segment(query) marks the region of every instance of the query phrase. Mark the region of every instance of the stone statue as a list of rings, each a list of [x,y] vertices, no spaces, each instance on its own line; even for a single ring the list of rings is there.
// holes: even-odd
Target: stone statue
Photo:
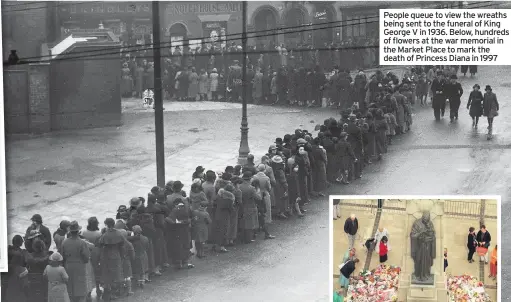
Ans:
[[[412,276],[412,283],[434,284],[434,278],[431,272],[431,267],[433,266],[433,262],[436,257],[436,238],[434,226],[430,218],[430,212],[425,211],[420,219],[416,220],[413,224],[410,235],[411,241],[411,255],[414,262],[414,272]]]

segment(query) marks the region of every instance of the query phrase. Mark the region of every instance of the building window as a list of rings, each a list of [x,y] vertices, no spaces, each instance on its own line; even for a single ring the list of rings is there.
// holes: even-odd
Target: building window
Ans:
[[[362,37],[366,36],[367,32],[367,16],[359,15],[353,15],[355,16],[351,16],[346,20],[344,28],[345,28],[345,37],[349,38],[358,37]]]

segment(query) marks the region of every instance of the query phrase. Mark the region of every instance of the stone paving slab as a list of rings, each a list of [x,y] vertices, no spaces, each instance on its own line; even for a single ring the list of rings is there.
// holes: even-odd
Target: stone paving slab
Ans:
[[[95,216],[102,222],[105,218],[114,216],[119,205],[128,203],[133,196],[146,196],[150,190],[156,183],[156,164],[151,164],[133,173],[127,174],[70,197],[48,204],[39,204],[31,208],[29,213],[20,210],[12,213],[9,217],[8,235],[10,241],[15,234],[23,234],[30,223],[31,216],[36,213],[41,214],[45,225],[49,227],[51,232],[56,230],[61,220],[66,219],[78,220],[81,225],[85,227],[88,217]],[[191,176],[197,166],[202,165],[208,170],[223,171],[226,165],[237,165],[238,144],[231,141],[210,141],[206,140],[166,157],[166,181],[173,180],[181,180],[187,192],[192,182]],[[270,142],[263,146],[251,146],[251,153],[258,159],[265,154]]]

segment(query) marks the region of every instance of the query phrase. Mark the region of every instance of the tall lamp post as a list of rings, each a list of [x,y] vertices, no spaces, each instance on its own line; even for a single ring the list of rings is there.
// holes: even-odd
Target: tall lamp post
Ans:
[[[242,4],[243,23],[242,28],[242,47],[243,51],[242,66],[242,109],[241,132],[241,138],[239,151],[238,164],[242,165],[246,164],[248,155],[250,152],[248,141],[248,133],[247,104],[247,82],[246,84],[247,76],[247,33],[246,35],[247,27],[247,1],[243,1]]]
[[[165,185],[165,166],[164,143],[163,100],[162,93],[161,70],[161,50],[160,39],[161,35],[160,26],[159,1],[152,1],[153,27],[153,44],[154,66],[154,97],[155,119],[156,157],[157,179],[157,185],[163,188]]]

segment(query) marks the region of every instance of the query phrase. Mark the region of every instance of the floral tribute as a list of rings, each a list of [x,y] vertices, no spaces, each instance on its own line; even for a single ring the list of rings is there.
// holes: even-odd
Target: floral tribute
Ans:
[[[449,292],[449,302],[491,302],[491,299],[485,291],[483,282],[477,280],[475,277],[467,275],[463,275],[459,276],[450,276],[447,280],[447,288]]]
[[[395,302],[398,298],[398,293],[399,277],[401,269],[398,267],[382,264],[378,266],[378,267],[371,271],[362,271],[359,276],[353,277],[350,284],[346,301],[357,302]]]

